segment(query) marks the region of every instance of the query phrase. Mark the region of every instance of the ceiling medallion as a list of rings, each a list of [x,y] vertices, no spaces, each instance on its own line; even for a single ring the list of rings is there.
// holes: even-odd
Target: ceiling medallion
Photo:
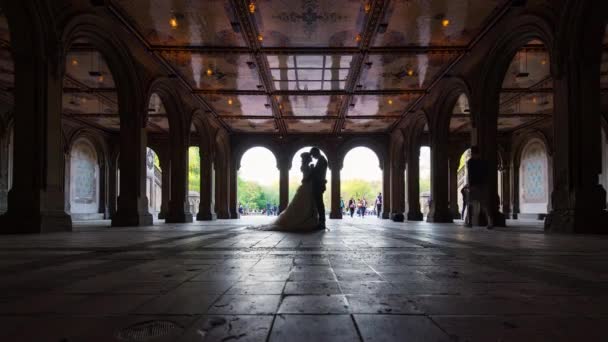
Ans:
[[[281,12],[272,16],[273,18],[286,23],[297,23],[302,22],[304,25],[304,31],[307,35],[310,38],[317,30],[319,22],[322,23],[335,23],[342,22],[348,19],[348,16],[341,15],[336,12],[319,12],[319,7],[318,0],[302,0],[302,12],[297,12],[293,11],[289,12]]]

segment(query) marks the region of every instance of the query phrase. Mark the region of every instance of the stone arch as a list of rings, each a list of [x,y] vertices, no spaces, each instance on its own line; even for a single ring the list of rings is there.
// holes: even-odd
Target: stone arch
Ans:
[[[379,167],[382,171],[384,168],[384,161],[387,157],[386,145],[379,142],[371,138],[365,137],[358,137],[347,140],[339,146],[337,153],[337,163],[336,168],[341,169],[344,163],[344,159],[350,150],[356,147],[366,147],[370,149],[375,153],[378,158],[379,163]],[[333,169],[334,166],[330,165]]]
[[[178,85],[176,81],[165,77],[161,77],[156,79],[149,84],[145,99],[149,102],[150,98],[155,94],[159,96],[164,107],[167,113],[170,131],[171,136],[173,132],[177,132],[181,136],[189,139],[189,133],[191,119],[184,107],[183,99],[178,91]]]
[[[70,146],[70,165],[68,183],[69,181],[69,204],[73,219],[86,219],[93,215],[99,214],[99,210],[101,201],[101,180],[102,174],[97,149],[90,139],[85,136],[80,136],[73,141]]]
[[[521,149],[519,171],[520,184],[519,197],[520,212],[523,214],[532,214],[539,215],[546,214],[548,210],[550,190],[549,173],[550,175],[549,164],[549,158],[545,141],[536,137],[533,137],[527,141]]]
[[[281,155],[279,146],[272,142],[265,140],[260,140],[258,141],[253,141],[240,145],[235,148],[233,152],[236,169],[240,169],[241,165],[241,161],[244,154],[250,149],[256,147],[263,147],[271,151],[275,158],[277,162],[276,168],[279,169],[279,164]]]
[[[323,141],[314,140],[314,139],[303,138],[293,141],[287,146],[285,146],[282,152],[285,156],[286,160],[284,161],[289,164],[287,164],[289,169],[293,167],[292,163],[294,158],[296,157],[296,153],[301,149],[306,147],[315,146],[319,148],[325,155],[328,160],[328,164],[330,168],[334,161],[333,155],[329,152],[332,151],[330,145]]]
[[[474,112],[471,100],[472,98],[472,91],[468,82],[462,77],[454,76],[456,77],[451,77],[444,81],[441,88],[438,92],[436,105],[433,111],[422,111],[426,118],[426,122],[429,123],[429,130],[431,133],[435,130],[439,132],[444,132],[448,137],[449,133],[449,128],[453,110],[461,95],[465,95],[469,103],[469,107],[471,115],[471,123],[474,128],[475,126],[475,119],[473,115]],[[431,113],[436,113],[434,117],[430,117]]]
[[[115,31],[115,25],[100,16],[92,14],[81,14],[71,19],[65,26],[61,40],[65,44],[61,55],[65,57],[75,41],[85,40],[100,52],[108,66],[116,85],[121,126],[127,122],[142,128],[146,126],[146,115],[147,99],[142,87],[143,83],[137,72],[138,68],[134,63],[135,59],[130,51],[129,47]],[[63,70],[65,70],[65,58],[61,61]]]

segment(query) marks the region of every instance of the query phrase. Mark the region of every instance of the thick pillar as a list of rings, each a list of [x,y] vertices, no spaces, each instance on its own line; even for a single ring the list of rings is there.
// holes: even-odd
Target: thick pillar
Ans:
[[[437,133],[431,134],[431,197],[430,201],[431,205],[427,218],[427,222],[445,223],[449,223],[453,222],[453,218],[448,206],[449,195],[448,194],[448,168],[448,146],[446,138]]]
[[[331,169],[331,206],[330,219],[342,219],[342,209],[340,208],[341,192],[341,178],[340,178],[342,166],[340,165],[334,165]]]
[[[118,167],[116,158],[112,158],[112,159],[108,161],[109,174],[108,175],[108,203],[109,219],[113,218],[116,212],[117,208],[117,198],[118,182],[117,178],[118,174]]]
[[[451,153],[449,161],[449,175],[448,179],[449,193],[449,208],[453,219],[460,219],[461,215],[458,204],[458,169],[460,161],[459,156],[455,153]]]
[[[601,171],[600,73],[601,53],[601,40],[604,24],[594,17],[602,15],[599,9],[583,21],[584,27],[564,27],[564,31],[569,39],[563,43],[560,52],[567,56],[558,60],[563,63],[559,68],[563,71],[554,77],[554,127],[555,137],[554,141],[553,174],[552,210],[545,220],[545,231],[573,233],[608,233],[608,213],[606,209],[606,192],[598,182]],[[562,39],[567,39],[564,33]]]
[[[420,188],[419,169],[420,147],[418,144],[409,149],[407,156],[407,170],[406,168],[407,176],[407,196],[408,200],[407,217],[407,221],[423,221],[423,215],[420,206]]]
[[[382,219],[390,219],[390,207],[391,199],[392,193],[391,195],[390,176],[390,158],[384,158],[382,170],[383,176],[383,196],[382,215]]]
[[[391,167],[391,172],[390,176],[391,180],[391,212],[390,217],[392,221],[399,222],[404,222],[405,201],[404,166],[392,164]]]
[[[519,163],[514,161],[510,168],[510,190],[511,208],[511,212],[508,217],[512,219],[517,219],[519,212]],[[504,214],[507,215],[507,213]]]
[[[187,142],[188,138],[186,133],[179,131],[173,131],[171,139],[171,151],[170,155],[171,159],[171,195],[169,203],[169,210],[165,219],[166,223],[188,223],[193,221],[192,214],[190,210],[188,199],[188,177],[189,163],[188,152],[189,146]]]
[[[121,115],[120,140],[120,193],[118,197],[118,201],[117,211],[112,220],[112,226],[118,227],[129,226],[144,226],[153,224],[153,220],[152,216],[148,211],[148,200],[146,196],[146,184],[147,134],[141,118],[143,113],[134,116],[126,113]]]
[[[169,211],[169,204],[171,196],[171,163],[170,158],[169,151],[163,151],[158,154],[160,164],[161,172],[161,206],[160,211],[158,215],[158,219],[166,219]]]
[[[215,185],[216,187],[214,160],[210,155],[204,153],[202,147],[199,150],[201,163],[200,164],[200,197],[199,210],[197,216],[197,221],[211,221],[217,219],[217,216],[215,212]]]
[[[287,158],[281,158],[276,162],[278,162],[279,176],[280,176],[279,185],[279,212],[285,210],[289,202],[289,172],[291,165],[291,161],[288,161]]]
[[[216,165],[216,178],[215,176],[216,184],[215,199],[216,201],[215,206],[218,219],[230,219],[230,214],[228,208],[228,196],[229,188],[227,163],[220,159]]]
[[[21,41],[12,41],[15,73],[14,108],[14,175],[12,188],[9,192],[7,212],[0,217],[0,233],[40,233],[60,231],[71,231],[72,227],[71,217],[65,212],[64,173],[64,158],[62,144],[61,112],[63,76],[59,54],[45,56],[47,52],[56,51],[55,42],[47,41],[43,44],[33,39],[41,37],[30,32],[22,32]],[[34,31],[36,27],[32,25],[30,30]]]
[[[230,190],[229,188],[230,193],[229,206],[230,214],[232,219],[239,219],[240,215],[238,211],[238,199],[237,195],[238,175],[238,171],[236,167],[236,162],[232,162],[230,169]]]

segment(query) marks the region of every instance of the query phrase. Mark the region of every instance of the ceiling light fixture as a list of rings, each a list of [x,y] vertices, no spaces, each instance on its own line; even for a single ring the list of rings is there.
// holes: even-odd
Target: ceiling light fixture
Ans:
[[[213,74],[213,70],[209,67],[208,69],[207,67],[206,74],[208,76],[212,76]]]
[[[172,29],[176,29],[178,26],[178,20],[174,13],[172,15],[169,20],[169,23]]]
[[[357,34],[355,37],[355,41],[358,42],[360,42],[362,39],[361,34]]]
[[[546,65],[547,62],[546,59],[542,59],[541,61],[541,65]]]
[[[233,102],[232,98],[229,98],[228,100],[228,104],[231,105],[233,104]]]
[[[444,27],[448,27],[450,24],[450,20],[448,19],[443,19],[441,22],[442,26]]]
[[[79,63],[77,59],[75,58],[74,57],[71,61],[71,65],[74,66],[78,66]]]
[[[390,105],[394,104],[393,103],[393,100],[392,99],[388,99],[387,103]]]
[[[104,81],[105,80],[103,75],[99,75],[101,76],[98,76],[97,80],[99,83],[103,83]]]
[[[371,4],[370,2],[366,2],[364,6],[364,10],[366,14],[370,12],[371,10]]]
[[[263,41],[264,37],[263,39],[263,35],[259,34],[258,34],[257,38],[259,42]]]
[[[249,5],[248,6],[249,12],[252,14],[254,14],[256,10],[256,6],[254,1],[250,1]]]
[[[408,67],[406,73],[407,71],[407,75],[411,77],[414,75],[414,70],[410,67]]]

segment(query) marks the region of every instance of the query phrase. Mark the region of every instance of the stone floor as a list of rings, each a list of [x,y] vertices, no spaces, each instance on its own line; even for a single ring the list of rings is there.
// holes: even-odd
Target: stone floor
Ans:
[[[597,236],[545,235],[538,223],[512,223],[511,228],[491,230],[464,228],[456,224],[398,223],[372,218],[329,221],[329,231],[307,234],[289,234],[246,229],[247,225],[263,223],[265,218],[178,225],[159,223],[151,228],[108,229],[101,224],[79,227],[76,232],[29,236],[0,236],[0,341],[290,341],[605,341],[608,321],[608,238]]]

